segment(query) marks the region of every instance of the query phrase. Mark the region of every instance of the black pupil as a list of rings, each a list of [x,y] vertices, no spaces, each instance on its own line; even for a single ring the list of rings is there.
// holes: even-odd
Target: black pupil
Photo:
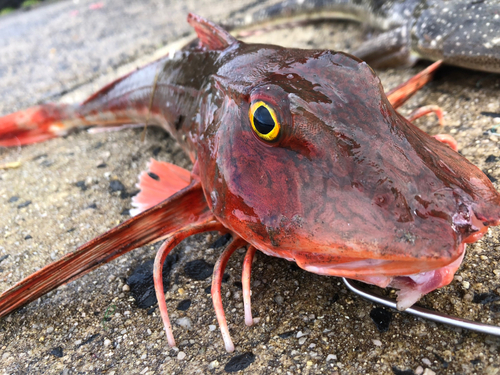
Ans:
[[[259,106],[254,113],[254,125],[257,131],[262,134],[267,134],[271,132],[275,126],[275,122],[267,108],[263,106]]]

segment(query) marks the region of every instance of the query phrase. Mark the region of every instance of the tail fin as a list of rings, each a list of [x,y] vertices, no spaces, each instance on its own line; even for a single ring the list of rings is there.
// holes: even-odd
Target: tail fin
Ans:
[[[146,122],[148,115],[151,110],[150,102],[154,92],[154,82],[157,74],[169,58],[165,57],[115,80],[92,95],[80,105],[54,104],[50,103],[37,106],[13,113],[0,118],[0,145],[5,147],[23,145],[40,142],[66,134],[73,128],[91,126],[118,126],[126,124],[138,124]],[[153,120],[151,124],[158,125]]]
[[[67,125],[62,121],[70,117],[68,113],[72,112],[72,107],[68,105],[45,104],[14,113],[0,118],[0,145],[5,147],[23,145],[40,142],[66,134],[67,129]]]
[[[75,251],[66,255],[61,259],[48,265],[20,282],[0,295],[0,317],[5,315],[58,287],[84,275],[94,269],[136,248],[164,238],[188,225],[194,224],[205,221],[212,217],[199,182],[193,182],[188,186],[161,203],[112,229],[99,237],[83,245]]]

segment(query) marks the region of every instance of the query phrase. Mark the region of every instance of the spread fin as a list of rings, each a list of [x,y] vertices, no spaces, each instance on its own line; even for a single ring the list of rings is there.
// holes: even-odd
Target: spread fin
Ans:
[[[213,217],[208,207],[199,181],[195,181],[190,185],[154,207],[125,222],[83,245],[75,251],[66,255],[61,259],[50,264],[21,281],[0,295],[0,318],[58,287],[84,275],[94,269],[134,249],[164,238],[190,225],[205,222]]]
[[[229,46],[237,42],[237,40],[221,27],[200,16],[190,13],[189,12],[187,20],[188,22],[195,30],[202,46],[210,50],[224,50]]]
[[[132,198],[132,205],[136,208],[129,211],[134,216],[154,206],[189,185],[191,178],[191,172],[185,169],[170,163],[158,161],[151,159],[148,168],[148,172],[142,172],[139,177],[139,182],[136,186],[140,189],[140,193]]]

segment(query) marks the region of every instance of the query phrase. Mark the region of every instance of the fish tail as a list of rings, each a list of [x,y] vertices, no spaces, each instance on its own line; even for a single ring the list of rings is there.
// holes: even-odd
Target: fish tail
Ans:
[[[64,104],[44,104],[10,114],[0,118],[0,146],[6,147],[23,145],[40,142],[56,137],[64,135],[72,128],[76,126],[80,123],[79,119],[75,117],[75,106]]]
[[[106,127],[118,127],[128,124],[136,124],[145,123],[147,116],[147,110],[134,108],[120,109],[121,110],[111,108],[108,103],[92,103],[78,105],[58,104],[49,103],[37,106],[13,113],[0,118],[0,146],[10,147],[42,142],[54,138],[66,135],[74,129],[93,126]]]
[[[217,222],[208,207],[199,181],[194,181],[188,186],[161,203],[128,220],[95,239],[88,242],[59,260],[50,264],[21,281],[0,295],[0,317],[4,316],[56,288],[84,275],[94,269],[134,249],[160,240],[170,236],[187,227],[211,221]]]
[[[0,146],[6,147],[23,145],[40,142],[53,138],[65,135],[75,128],[94,126],[105,127],[147,123],[153,109],[158,112],[157,107],[153,108],[153,102],[158,75],[168,58],[164,58],[145,66],[139,70],[128,74],[112,82],[92,95],[82,103],[73,105],[48,103],[22,110],[0,118]],[[151,125],[159,125],[157,120],[151,118]]]

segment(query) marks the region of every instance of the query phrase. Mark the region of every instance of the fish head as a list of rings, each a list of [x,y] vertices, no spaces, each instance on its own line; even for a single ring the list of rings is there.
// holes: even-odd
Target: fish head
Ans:
[[[241,43],[228,52],[227,59],[206,85],[199,116],[201,125],[198,160],[206,198],[214,214],[225,225],[264,253],[295,261],[301,267],[315,273],[348,277],[387,287],[397,276],[419,274],[444,268],[464,256],[464,243],[476,240],[492,225],[498,225],[500,218],[500,196],[486,176],[462,156],[418,129],[395,111],[387,99],[379,79],[367,64],[347,54],[325,51],[283,49],[279,47],[246,45]]]

